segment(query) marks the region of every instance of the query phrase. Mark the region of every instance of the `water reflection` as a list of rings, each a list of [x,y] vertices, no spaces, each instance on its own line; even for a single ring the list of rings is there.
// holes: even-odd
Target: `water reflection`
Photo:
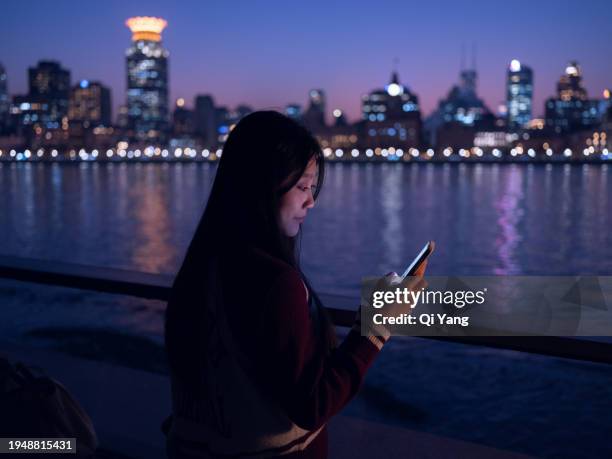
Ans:
[[[602,165],[599,171],[599,187],[598,194],[599,200],[598,213],[598,221],[597,228],[610,228],[610,215],[608,201],[609,186],[608,181],[608,165]],[[602,236],[610,233],[610,231],[602,230]]]
[[[562,235],[567,235],[572,233],[572,215],[573,195],[570,190],[571,168],[570,164],[565,165],[563,165],[561,179],[561,192],[557,194],[556,198],[560,204],[560,224],[558,230],[560,235],[559,240],[560,246],[559,250],[562,258],[566,259],[568,255],[569,245],[573,242]]]
[[[25,164],[22,177],[23,181],[22,185],[20,187],[21,195],[19,196],[23,198],[23,202],[22,204],[25,211],[24,215],[25,219],[24,224],[28,233],[32,231],[36,228],[35,199],[35,194],[37,189],[35,181],[33,179],[33,170],[35,166],[31,164]]]
[[[499,228],[499,234],[495,241],[495,245],[498,256],[498,264],[494,269],[495,275],[515,274],[520,272],[520,265],[517,261],[516,251],[521,238],[519,233],[517,227],[521,221],[523,214],[522,202],[523,196],[523,181],[524,173],[519,169],[517,165],[511,165],[502,187],[502,193],[494,204],[497,211],[497,224]]]
[[[540,165],[374,164],[329,164],[328,177],[311,217],[305,224],[302,251],[307,271],[320,291],[352,293],[359,288],[360,277],[402,269],[427,239],[434,238],[438,245],[428,269],[431,275],[462,274],[612,274],[612,210],[609,205],[612,192],[609,165]],[[0,164],[0,195],[10,198],[0,200],[0,236],[2,253],[95,265],[173,273],[177,270],[204,208],[216,169],[208,164],[10,164]]]
[[[63,177],[62,173],[63,169],[59,163],[51,163],[51,197],[50,201],[52,226],[56,228],[61,225],[62,207],[63,200],[61,199],[61,195],[63,183]]]
[[[91,164],[81,163],[78,167],[78,186],[79,214],[77,218],[78,225],[75,225],[74,228],[70,228],[71,231],[75,231],[78,238],[84,237],[83,235],[92,234],[99,223],[96,221],[100,215],[100,209],[99,194],[93,184],[94,171]],[[89,245],[96,242],[85,237]]]
[[[152,165],[144,165],[143,179],[135,184],[132,188],[134,199],[133,210],[136,223],[135,228],[135,236],[139,239],[140,243],[134,247],[131,259],[134,264],[141,271],[158,273],[166,270],[176,256],[176,247],[170,243],[170,226],[168,211],[169,207],[166,190],[167,172]]]
[[[391,266],[399,266],[406,260],[402,260],[404,236],[402,229],[402,211],[403,205],[401,187],[402,189],[402,172],[401,168],[386,164],[382,166],[382,173],[384,177],[380,187],[380,192],[383,215],[383,220],[381,223],[381,234],[383,245],[383,259]],[[411,183],[416,183],[416,178],[413,172],[411,180]],[[416,172],[416,167],[411,170]]]

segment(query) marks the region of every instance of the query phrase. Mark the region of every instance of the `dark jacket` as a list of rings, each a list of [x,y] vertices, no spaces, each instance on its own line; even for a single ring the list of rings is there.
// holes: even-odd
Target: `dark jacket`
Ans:
[[[359,317],[342,343],[326,356],[314,326],[312,310],[306,287],[298,271],[282,261],[258,249],[251,249],[239,257],[232,255],[220,259],[221,294],[209,317],[214,317],[215,325],[211,331],[207,355],[200,360],[207,384],[196,393],[189,389],[171,372],[173,400],[173,420],[169,435],[169,454],[173,457],[247,457],[327,458],[327,421],[354,397],[362,383],[366,372],[387,339],[371,335],[362,336],[359,327]],[[177,452],[181,450],[192,452],[193,456],[182,456]]]

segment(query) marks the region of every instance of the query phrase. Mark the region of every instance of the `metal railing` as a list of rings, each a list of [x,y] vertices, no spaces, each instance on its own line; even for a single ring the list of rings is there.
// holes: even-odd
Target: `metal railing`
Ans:
[[[97,267],[68,263],[8,256],[0,256],[0,278],[100,292],[131,296],[164,301],[168,300],[173,279],[171,275],[145,273],[118,269]],[[601,363],[612,364],[612,343],[594,341],[569,337],[547,337],[479,336],[477,337],[421,337],[423,338],[525,352],[535,354]],[[355,315],[356,302],[349,298],[330,294],[321,294],[323,302],[329,304],[343,305],[343,308],[331,307],[327,308],[336,326],[343,327],[352,327]]]

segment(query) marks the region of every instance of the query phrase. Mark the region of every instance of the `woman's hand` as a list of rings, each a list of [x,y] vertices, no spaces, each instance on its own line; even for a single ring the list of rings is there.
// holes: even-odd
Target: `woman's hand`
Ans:
[[[427,287],[427,283],[424,279],[425,272],[427,267],[427,259],[419,267],[412,276],[407,276],[403,279],[394,272],[389,273],[379,279],[374,283],[374,279],[370,280],[369,287],[362,291],[362,304],[357,315],[364,321],[361,330],[362,334],[367,333],[380,337],[385,341],[389,338],[391,334],[387,320],[374,323],[373,314],[381,314],[385,318],[400,318],[404,314],[410,314],[413,309],[411,301],[414,296],[409,292],[416,292]],[[392,320],[391,324],[396,322]]]
[[[427,283],[424,278],[425,273],[427,266],[427,260],[425,260],[415,272],[414,276],[407,276],[403,279],[394,272],[389,273],[380,279],[374,287],[374,291],[390,292],[394,292],[398,289],[403,292],[408,292],[412,291],[416,292],[427,287]],[[386,303],[381,312],[388,317],[395,317],[411,313],[413,309],[412,304],[408,301],[402,301],[400,302]]]

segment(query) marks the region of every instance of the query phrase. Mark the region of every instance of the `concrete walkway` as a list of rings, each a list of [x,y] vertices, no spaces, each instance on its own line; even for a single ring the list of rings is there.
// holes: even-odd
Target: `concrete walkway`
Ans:
[[[71,356],[51,350],[24,347],[11,343],[0,343],[0,352],[6,354],[13,361],[17,360],[43,369],[46,374],[62,382],[81,404],[91,417],[96,428],[101,448],[132,458],[154,459],[165,458],[165,438],[160,429],[160,423],[171,411],[169,379],[165,376]],[[362,420],[357,418],[339,415],[329,423],[330,444],[329,455],[330,459],[389,458],[422,458],[519,459],[527,456],[502,451],[479,445],[397,427]],[[102,458],[121,457],[102,453]]]

